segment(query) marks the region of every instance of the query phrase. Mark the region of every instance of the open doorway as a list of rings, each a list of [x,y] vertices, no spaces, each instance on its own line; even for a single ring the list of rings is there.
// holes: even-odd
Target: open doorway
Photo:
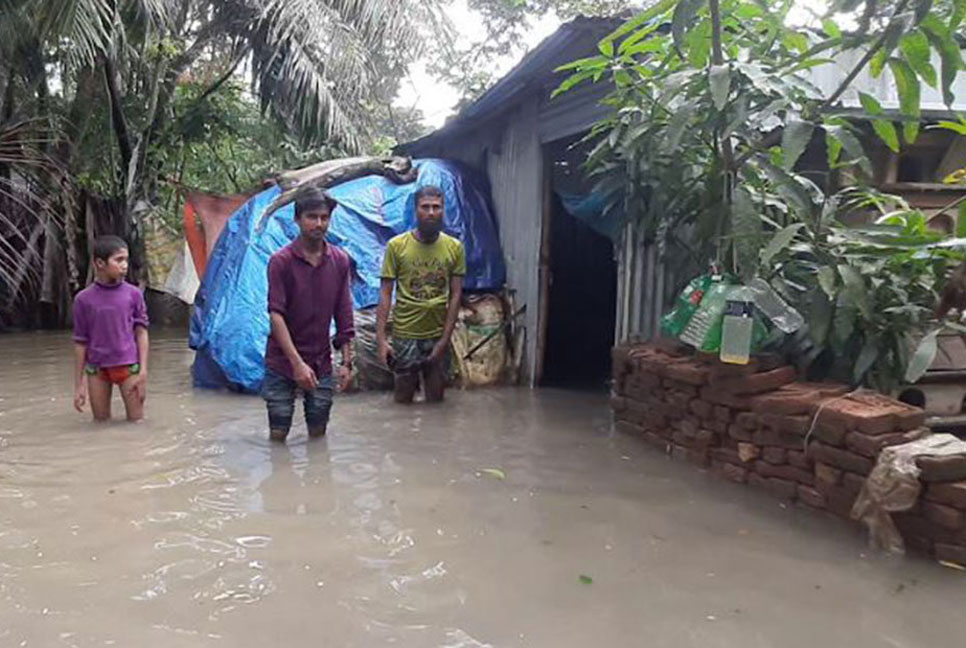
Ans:
[[[580,166],[586,155],[586,146],[572,146],[572,141],[562,140],[545,146],[546,162],[552,172],[550,178],[548,232],[549,273],[542,385],[589,389],[604,389],[610,374],[610,360],[615,328],[617,271],[613,246]]]

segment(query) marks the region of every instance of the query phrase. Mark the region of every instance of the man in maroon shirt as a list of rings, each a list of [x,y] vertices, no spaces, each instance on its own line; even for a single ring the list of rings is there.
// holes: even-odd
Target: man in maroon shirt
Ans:
[[[325,435],[336,381],[333,375],[331,346],[341,350],[342,363],[338,370],[338,389],[344,389],[348,381],[352,362],[353,306],[350,289],[351,267],[348,255],[324,240],[336,202],[322,190],[310,189],[295,199],[295,221],[300,231],[298,238],[272,256],[268,269],[268,307],[271,323],[271,331],[266,350],[266,373],[262,391],[267,404],[271,440],[285,441],[291,426],[297,387],[303,392],[305,417],[309,436],[315,438]],[[336,335],[330,343],[330,325],[334,316],[336,324]]]

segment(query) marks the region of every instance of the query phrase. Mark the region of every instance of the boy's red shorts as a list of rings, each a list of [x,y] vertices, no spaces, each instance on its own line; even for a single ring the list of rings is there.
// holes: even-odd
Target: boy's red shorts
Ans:
[[[127,365],[123,365],[107,367],[97,367],[93,365],[86,365],[85,370],[88,375],[97,375],[102,379],[116,385],[120,385],[132,376],[137,375],[140,371],[140,365],[137,363]]]

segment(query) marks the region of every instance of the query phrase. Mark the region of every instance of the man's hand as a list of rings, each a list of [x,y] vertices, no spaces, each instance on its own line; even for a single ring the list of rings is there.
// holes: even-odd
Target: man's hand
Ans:
[[[132,387],[132,391],[136,394],[140,403],[143,404],[146,399],[147,375],[147,371],[142,368],[137,375]]]
[[[394,357],[394,353],[388,342],[384,341],[377,342],[377,354],[379,359],[382,364],[388,367],[390,363],[390,359]]]
[[[83,412],[87,399],[87,388],[86,383],[82,383],[76,387],[74,397],[74,407],[79,412]]]
[[[434,347],[428,358],[428,362],[433,363],[441,363],[445,357],[449,344],[448,340],[440,339],[434,346]]]
[[[348,387],[352,376],[351,367],[342,364],[337,367],[335,371],[337,382],[337,390],[340,392],[344,392]]]
[[[294,380],[303,390],[308,391],[314,390],[318,385],[318,379],[313,369],[303,361],[294,366]]]

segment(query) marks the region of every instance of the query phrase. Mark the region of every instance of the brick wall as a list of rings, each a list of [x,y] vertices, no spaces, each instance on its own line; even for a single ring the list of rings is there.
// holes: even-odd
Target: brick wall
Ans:
[[[748,366],[723,365],[712,356],[692,355],[655,345],[627,345],[613,349],[614,391],[611,401],[617,428],[678,459],[709,469],[728,480],[763,489],[777,497],[850,519],[851,508],[881,448],[927,436],[924,411],[879,394],[866,392],[854,394],[845,385],[797,382],[796,372],[773,357],[754,358]],[[923,491],[914,509],[892,516],[908,546],[946,560],[966,565],[966,455],[919,459]]]

